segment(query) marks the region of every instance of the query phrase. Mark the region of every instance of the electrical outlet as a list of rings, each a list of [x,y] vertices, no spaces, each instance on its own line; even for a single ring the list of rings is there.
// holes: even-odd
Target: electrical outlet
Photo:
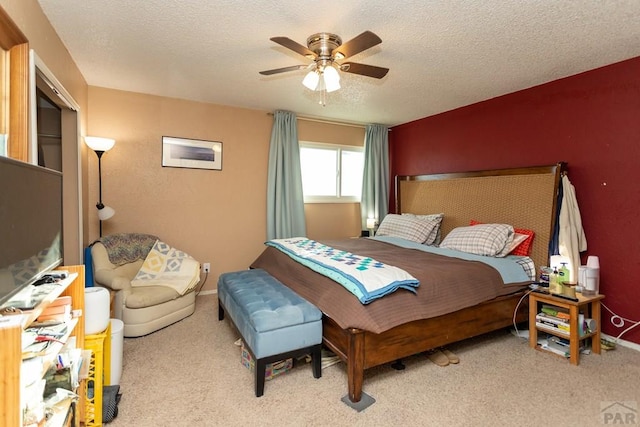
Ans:
[[[210,263],[206,262],[208,263],[203,263],[203,272],[205,273],[209,273],[210,271]]]

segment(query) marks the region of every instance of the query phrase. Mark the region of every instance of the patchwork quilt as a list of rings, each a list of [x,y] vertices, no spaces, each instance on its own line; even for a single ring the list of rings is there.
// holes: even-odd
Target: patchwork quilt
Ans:
[[[402,288],[414,292],[419,285],[419,281],[404,270],[383,263],[369,257],[361,256],[345,251],[336,249],[313,240],[301,237],[282,239],[274,239],[264,243],[281,251],[293,259],[311,269],[330,278],[344,287],[356,296],[363,305]]]
[[[144,262],[139,271],[130,284],[134,287],[157,286],[165,286],[173,288],[181,295],[185,294],[196,286],[200,279],[200,263],[186,253],[172,247],[164,242],[157,240],[149,252]]]

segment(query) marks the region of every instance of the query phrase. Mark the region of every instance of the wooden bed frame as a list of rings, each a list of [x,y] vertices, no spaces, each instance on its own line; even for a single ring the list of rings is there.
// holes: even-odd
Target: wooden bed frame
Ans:
[[[534,230],[536,234],[531,255],[537,267],[548,264],[548,244],[554,228],[558,185],[565,168],[564,162],[549,166],[445,174],[396,177],[397,213],[430,214],[444,212],[441,235],[445,236],[452,228],[469,225],[471,218],[482,222],[507,223],[522,228]],[[526,303],[515,313],[516,307],[524,291],[512,295],[500,297],[484,303],[434,318],[406,323],[380,334],[354,328],[343,329],[327,316],[323,316],[323,343],[346,363],[348,376],[348,398],[353,404],[361,401],[363,390],[364,370],[455,342],[510,326],[514,322],[527,321]]]

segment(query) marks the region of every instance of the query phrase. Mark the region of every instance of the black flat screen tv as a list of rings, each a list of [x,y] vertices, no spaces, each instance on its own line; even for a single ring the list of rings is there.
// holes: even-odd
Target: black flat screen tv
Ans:
[[[38,280],[46,273],[62,263],[62,174],[57,171],[0,156],[0,307],[7,306],[12,297]]]

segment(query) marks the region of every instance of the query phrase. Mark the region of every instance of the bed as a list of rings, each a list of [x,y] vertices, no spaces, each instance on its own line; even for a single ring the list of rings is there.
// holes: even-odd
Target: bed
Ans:
[[[373,258],[404,269],[421,281],[416,293],[400,290],[364,305],[341,285],[295,261],[279,250],[269,246],[250,266],[264,269],[320,309],[323,313],[323,343],[346,363],[348,380],[348,400],[359,403],[363,395],[364,370],[415,354],[509,326],[513,323],[527,320],[526,303],[516,309],[529,281],[521,281],[507,285],[498,278],[502,286],[491,285],[497,272],[483,263],[449,260],[411,247],[398,247],[392,238],[354,238],[341,241],[322,241],[326,245]],[[442,239],[459,227],[469,226],[472,220],[484,223],[503,223],[532,230],[535,234],[529,254],[536,268],[547,264],[549,242],[555,226],[558,185],[566,164],[558,164],[546,166],[444,174],[396,177],[396,213],[422,215],[444,213],[440,227]],[[432,289],[429,280],[456,281],[456,296],[444,296]],[[428,304],[438,300],[448,300],[436,307]],[[432,263],[424,257],[437,257]],[[475,283],[463,277],[474,277]],[[423,265],[432,265],[426,271]]]

